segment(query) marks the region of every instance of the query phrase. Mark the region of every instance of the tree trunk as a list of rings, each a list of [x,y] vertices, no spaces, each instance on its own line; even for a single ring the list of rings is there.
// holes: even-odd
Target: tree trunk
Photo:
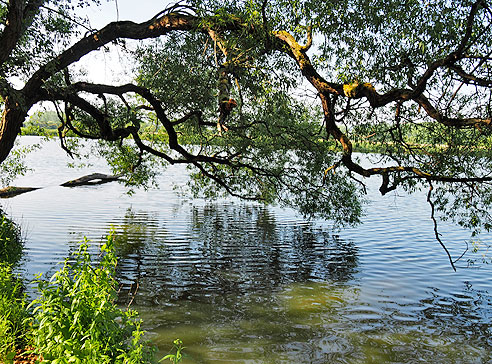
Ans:
[[[0,164],[7,158],[14,145],[16,137],[20,134],[22,124],[27,116],[27,112],[20,106],[18,102],[13,101],[12,102],[8,96],[5,100],[5,106],[0,123]]]

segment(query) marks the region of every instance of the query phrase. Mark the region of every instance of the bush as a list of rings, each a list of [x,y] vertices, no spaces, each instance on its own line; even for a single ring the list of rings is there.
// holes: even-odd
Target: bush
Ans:
[[[16,224],[6,217],[2,210],[0,210],[0,262],[6,262],[12,264],[17,263],[20,259],[22,255],[23,245],[20,229]]]
[[[26,308],[24,290],[21,280],[13,276],[11,270],[11,266],[4,262],[0,262],[0,355],[0,362],[7,362],[12,359],[17,348],[25,347],[28,341],[28,321],[29,316]]]
[[[100,263],[94,265],[88,252],[88,245],[85,241],[71,259],[66,260],[63,268],[56,273],[50,281],[37,280],[40,297],[33,301],[34,313],[34,346],[44,359],[52,364],[71,363],[111,363],[134,364],[151,362],[153,352],[142,341],[143,332],[140,327],[140,321],[136,319],[137,312],[130,310],[122,310],[115,305],[117,284],[114,278],[115,268],[117,261],[114,251],[114,238],[111,234],[101,249]]]
[[[22,256],[23,244],[21,238],[19,227],[13,222],[6,217],[4,213],[0,209],[0,362],[9,362],[13,357],[17,348],[25,346],[27,342],[27,335],[28,329],[27,324],[28,314],[25,301],[24,288],[20,279],[12,276],[12,265],[18,262]]]

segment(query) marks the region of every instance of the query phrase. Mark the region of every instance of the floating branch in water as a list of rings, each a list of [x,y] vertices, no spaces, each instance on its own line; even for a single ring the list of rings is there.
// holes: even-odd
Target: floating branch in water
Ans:
[[[74,180],[68,181],[60,185],[66,187],[72,187],[84,185],[90,185],[101,184],[118,180],[121,178],[121,175],[109,175],[98,173],[92,173],[94,174],[87,175]]]
[[[21,194],[39,189],[41,188],[39,187],[19,187],[10,186],[0,189],[0,198],[8,198],[16,196]]]

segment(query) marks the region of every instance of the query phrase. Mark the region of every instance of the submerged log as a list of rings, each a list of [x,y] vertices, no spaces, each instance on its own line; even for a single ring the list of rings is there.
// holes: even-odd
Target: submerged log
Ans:
[[[1,189],[0,190],[0,198],[10,198],[21,194],[39,189],[41,188],[39,187],[36,188],[32,187],[20,187],[8,186],[8,187]]]
[[[94,174],[87,175],[74,180],[68,181],[60,185],[66,187],[72,187],[86,185],[94,185],[101,184],[114,181],[119,180],[121,176],[119,175],[109,175],[98,173],[92,173]]]

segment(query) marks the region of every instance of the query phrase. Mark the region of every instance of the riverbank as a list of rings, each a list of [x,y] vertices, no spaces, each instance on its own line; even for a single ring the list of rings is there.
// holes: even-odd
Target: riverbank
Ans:
[[[10,363],[19,352],[28,345],[29,339],[29,328],[25,321],[30,317],[26,308],[27,304],[25,299],[24,286],[21,279],[15,276],[12,272],[12,267],[18,263],[22,256],[23,244],[20,228],[14,222],[7,218],[4,212],[0,209],[0,334],[0,362]]]
[[[453,153],[467,154],[474,155],[478,157],[490,155],[490,149],[484,145],[477,145],[473,146],[467,145],[450,147],[450,145],[444,144],[418,143],[408,141],[400,144],[393,142],[384,142],[372,141],[365,136],[355,135],[351,135],[352,149],[353,153],[371,154],[388,153],[389,150],[394,150],[400,153],[405,153],[418,155],[441,154],[453,155]],[[21,128],[21,136],[35,136],[53,138],[58,138],[58,130],[55,128],[44,128],[34,125]],[[168,144],[168,134],[162,129],[156,131],[154,126],[144,126],[141,138],[144,140]],[[327,150],[334,151],[341,151],[340,145],[334,140],[325,140],[320,134],[320,138],[326,145]],[[195,145],[200,144],[200,140],[189,139],[185,140],[181,137],[180,142],[184,145]],[[70,131],[64,136],[67,137],[79,138],[77,135]],[[216,138],[215,143],[220,146],[221,140]]]

